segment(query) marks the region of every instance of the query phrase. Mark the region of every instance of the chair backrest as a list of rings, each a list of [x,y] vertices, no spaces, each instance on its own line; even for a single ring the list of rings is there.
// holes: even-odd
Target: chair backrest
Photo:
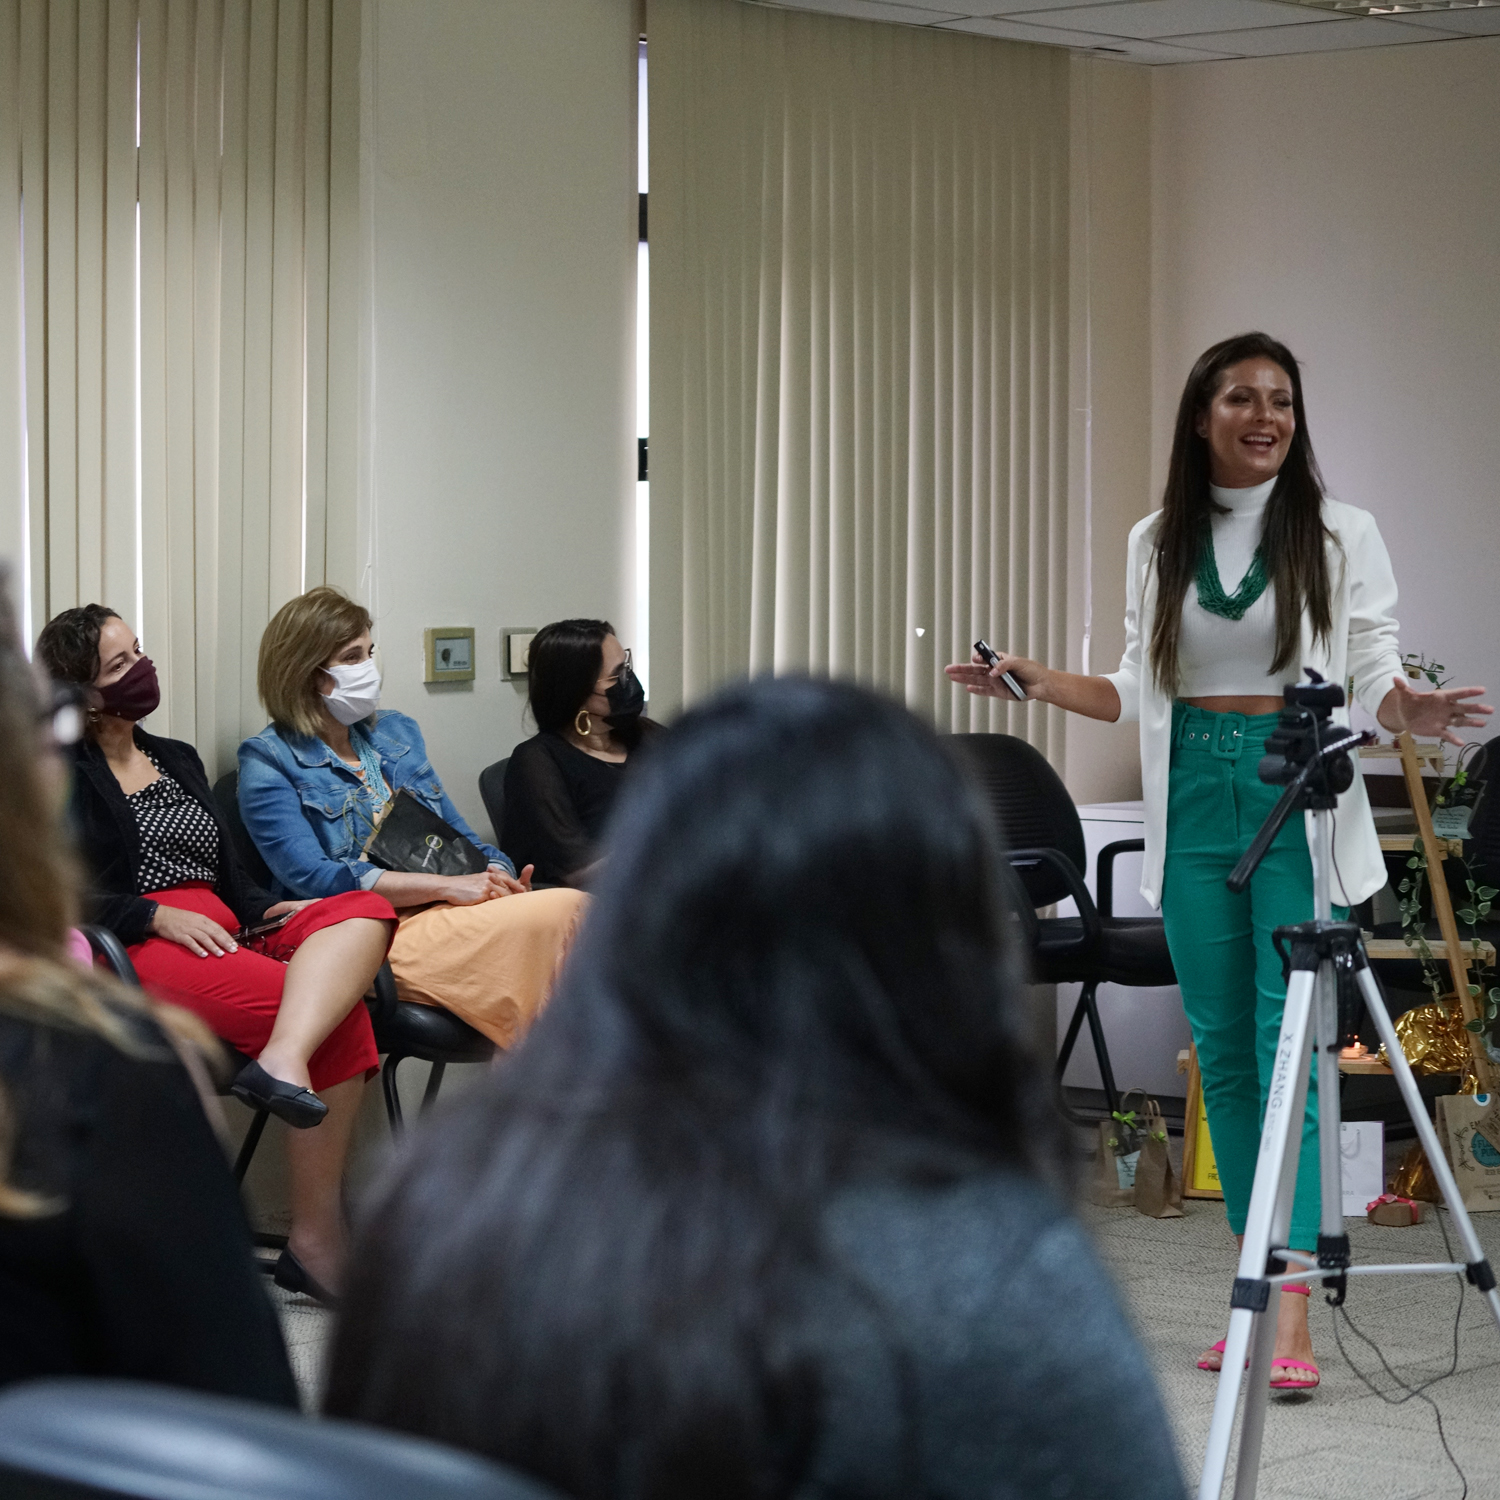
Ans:
[[[333,1419],[316,1420],[258,1403],[125,1381],[72,1379],[31,1382],[0,1393],[0,1493],[21,1500],[127,1497],[138,1500],[371,1500],[557,1500],[554,1491],[477,1457],[433,1443]]]
[[[265,889],[273,889],[274,878],[244,824],[237,798],[238,770],[226,772],[214,785],[213,794],[228,828],[241,864],[254,882]]]
[[[133,987],[140,988],[139,977],[125,947],[111,930],[98,925],[88,924],[78,929],[86,941],[95,960],[103,960],[106,966],[118,980]]]
[[[948,736],[951,744],[987,799],[1005,848],[1014,849],[1047,847],[1061,851],[1084,876],[1087,858],[1082,826],[1075,807],[1061,779],[1040,752],[1021,738],[1002,734],[974,733]],[[1041,907],[1067,898],[1068,892],[1060,876],[1043,866],[1016,872],[1034,907]]]
[[[479,788],[482,800],[493,829],[496,846],[502,847],[504,807],[504,784],[510,757],[506,757],[484,768],[479,775]]]
[[[1500,884],[1500,735],[1487,741],[1469,764],[1470,780],[1480,783],[1479,799],[1474,811],[1470,833],[1471,842],[1465,852],[1476,864],[1481,873],[1481,883]]]

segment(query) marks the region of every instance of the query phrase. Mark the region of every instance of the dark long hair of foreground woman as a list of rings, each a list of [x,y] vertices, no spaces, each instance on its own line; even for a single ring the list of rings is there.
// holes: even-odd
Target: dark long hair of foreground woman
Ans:
[[[944,1486],[923,1475],[921,1333],[863,1258],[859,1211],[830,1233],[830,1213],[864,1194],[938,1195],[971,1181],[1010,1183],[1028,1226],[1067,1219],[1041,1183],[1055,1176],[1059,1144],[1045,1071],[1028,1053],[1024,995],[1013,974],[997,855],[980,808],[936,737],[903,709],[850,687],[786,679],[735,688],[680,721],[627,795],[613,831],[606,877],[559,994],[519,1051],[418,1138],[371,1207],[354,1253],[327,1400],[329,1411],[446,1440],[516,1464],[578,1497],[785,1496],[826,1471],[830,1433],[866,1403],[890,1413],[872,1450],[851,1459],[876,1471],[862,1493],[909,1494]],[[1158,1406],[1121,1403],[1119,1390],[1150,1386],[1108,1292],[1068,1355],[1105,1377],[1096,1397],[1132,1424],[1161,1427],[1162,1486],[1136,1485],[1135,1494],[1180,1494]],[[954,1285],[945,1258],[966,1258],[982,1289],[1031,1277],[990,1227],[961,1244],[968,1222],[944,1239],[942,1209],[930,1216],[940,1243],[914,1249],[919,1290]],[[995,1381],[1055,1402],[1034,1349],[1021,1348]],[[1027,1488],[1025,1455],[1016,1456],[1017,1494],[1102,1494],[1102,1489]],[[975,1492],[1010,1495],[986,1461]],[[1124,1360],[1100,1356],[1100,1326],[1125,1347]]]

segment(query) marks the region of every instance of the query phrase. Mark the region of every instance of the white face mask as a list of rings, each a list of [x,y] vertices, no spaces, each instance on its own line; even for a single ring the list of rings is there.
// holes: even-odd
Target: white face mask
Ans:
[[[349,726],[369,717],[380,704],[381,676],[374,659],[354,664],[341,664],[322,669],[335,680],[333,691],[323,696],[325,705],[332,716],[341,724]]]

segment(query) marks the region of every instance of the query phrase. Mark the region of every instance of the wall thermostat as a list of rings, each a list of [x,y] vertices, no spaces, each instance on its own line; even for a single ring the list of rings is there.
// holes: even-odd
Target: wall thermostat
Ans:
[[[475,630],[471,627],[434,627],[424,631],[425,659],[425,682],[433,683],[473,681],[475,677],[474,654]]]
[[[507,680],[526,676],[529,669],[529,652],[532,641],[537,631],[537,627],[506,627],[501,629],[501,678]]]

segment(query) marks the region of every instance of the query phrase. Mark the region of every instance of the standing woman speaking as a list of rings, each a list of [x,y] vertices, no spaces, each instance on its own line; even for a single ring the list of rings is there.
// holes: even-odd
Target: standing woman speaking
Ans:
[[[994,668],[976,662],[946,668],[970,693],[1009,698],[998,674],[1008,670],[1031,698],[1105,721],[1139,720],[1145,818],[1142,895],[1160,909],[1201,1069],[1205,1106],[1231,1230],[1243,1236],[1286,986],[1270,935],[1280,925],[1309,920],[1313,912],[1312,868],[1304,826],[1286,824],[1244,894],[1232,896],[1224,883],[1280,794],[1258,780],[1257,765],[1283,703],[1282,688],[1308,665],[1335,683],[1353,682],[1353,697],[1387,729],[1459,741],[1454,729],[1480,725],[1492,709],[1471,702],[1483,688],[1416,693],[1402,672],[1393,610],[1397,593],[1388,555],[1370,514],[1326,497],[1308,434],[1298,364],[1288,349],[1263,333],[1247,333],[1212,346],[1193,366],[1179,405],[1163,507],[1132,528],[1127,553],[1126,650],[1117,673],[1083,677],[1003,652]],[[1384,865],[1361,778],[1356,776],[1336,813],[1334,893],[1348,909],[1386,884]],[[1282,1289],[1272,1388],[1307,1391],[1319,1383],[1307,1322],[1309,1287],[1288,1282]],[[1288,1247],[1314,1251],[1321,1214],[1315,1094],[1309,1092]],[[1219,1369],[1222,1340],[1199,1360],[1200,1369]]]

